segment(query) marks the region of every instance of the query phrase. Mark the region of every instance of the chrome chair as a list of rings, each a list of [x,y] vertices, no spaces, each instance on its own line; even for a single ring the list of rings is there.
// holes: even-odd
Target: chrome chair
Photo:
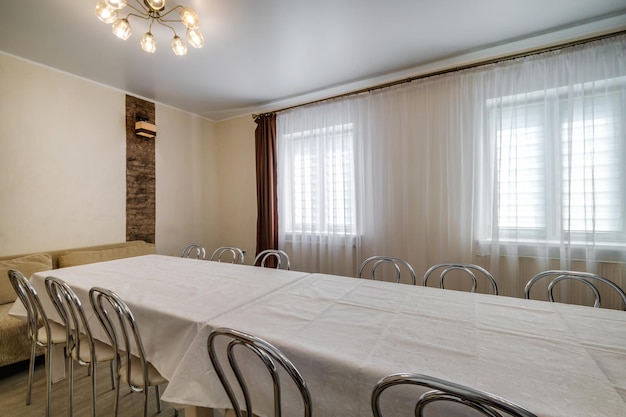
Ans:
[[[207,341],[207,347],[211,362],[231,402],[236,417],[251,416],[255,415],[249,388],[238,361],[240,357],[237,353],[252,352],[272,377],[273,385],[274,416],[279,417],[283,415],[281,396],[281,382],[279,376],[281,368],[289,377],[301,395],[303,408],[303,416],[308,417],[312,416],[312,400],[307,386],[302,376],[289,359],[271,344],[255,336],[229,328],[218,328],[211,332]],[[236,378],[228,378],[221,364],[222,356],[228,357],[229,368]],[[235,379],[240,391],[243,395],[243,402],[236,396],[231,379]],[[219,349],[216,341],[223,338],[223,343],[219,344]],[[245,404],[246,413],[242,413],[242,408]]]
[[[372,256],[363,261],[360,266],[358,272],[358,277],[361,278],[364,271],[369,267],[370,268],[370,279],[375,280],[376,278],[376,269],[382,265],[387,264],[392,265],[396,273],[395,283],[401,283],[401,270],[404,269],[408,270],[410,276],[411,284],[416,286],[416,275],[414,270],[408,262],[400,258],[385,256]]]
[[[103,288],[94,287],[90,289],[90,302],[110,341],[116,353],[116,385],[117,389],[114,407],[114,416],[118,416],[119,401],[120,379],[129,385],[132,392],[142,392],[144,396],[144,417],[148,417],[149,386],[155,386],[157,410],[161,413],[161,407],[159,385],[168,382],[147,360],[137,324],[132,312],[127,305],[118,295],[111,291]],[[130,353],[136,351],[136,355]]]
[[[66,343],[66,337],[67,333],[65,327],[49,320],[36,290],[24,275],[20,272],[16,270],[8,270],[8,276],[12,286],[27,312],[28,330],[28,336],[31,341],[31,350],[29,364],[29,369],[26,405],[31,404],[31,399],[33,378],[35,359],[37,347],[43,347],[45,358],[46,382],[46,416],[50,417],[51,409],[51,385],[52,357],[51,352],[54,346]]]
[[[535,414],[514,403],[496,395],[433,377],[414,373],[398,373],[382,378],[374,387],[371,397],[371,405],[374,417],[382,417],[380,402],[380,395],[390,387],[401,385],[410,385],[421,386],[431,389],[420,396],[416,403],[414,415],[418,417],[423,417],[425,410],[430,403],[444,401],[458,403],[490,417],[502,417],[501,411],[512,417],[537,417]]]
[[[237,247],[231,247],[226,246],[222,247],[218,247],[212,254],[210,258],[211,261],[215,261],[222,262],[222,256],[226,255],[231,259],[231,263],[238,264],[244,264],[245,252]]]
[[[530,299],[530,293],[533,285],[544,278],[548,278],[549,282],[547,287],[548,301],[555,302],[553,293],[555,286],[559,283],[566,280],[572,280],[583,284],[593,292],[595,299],[593,307],[597,308],[601,307],[601,298],[599,288],[595,285],[600,284],[604,284],[616,292],[623,302],[625,312],[626,310],[626,292],[613,282],[606,278],[592,273],[575,271],[561,270],[549,270],[540,273],[531,278],[526,285],[524,292],[526,299]]]
[[[290,261],[287,253],[281,250],[275,249],[267,249],[260,252],[255,258],[253,265],[257,265],[263,267],[265,267],[268,259],[275,258],[276,260],[276,268],[281,270],[281,265],[285,266],[282,269],[290,270]]]
[[[111,369],[111,390],[115,389],[114,368],[115,353],[112,346],[104,343],[94,338],[80,300],[66,282],[60,279],[50,276],[45,279],[46,290],[58,313],[64,321],[66,332],[66,355],[68,359],[68,370],[67,374],[69,394],[69,415],[74,416],[73,402],[74,382],[74,361],[83,366],[88,366],[91,377],[92,403],[92,416],[96,417],[96,363],[109,362]]]
[[[198,244],[191,244],[186,246],[181,253],[181,258],[192,258],[205,260],[206,256],[206,250],[202,245]],[[195,256],[193,255],[195,252]]]
[[[444,280],[447,274],[452,271],[461,271],[470,277],[472,281],[472,287],[470,291],[475,294],[478,282],[475,272],[478,272],[488,279],[491,287],[491,290],[494,295],[498,295],[498,289],[496,281],[491,273],[478,265],[466,263],[441,263],[434,265],[425,272],[423,279],[423,286],[427,286],[427,281],[432,273],[437,270],[442,270],[439,277],[440,288],[444,289]]]

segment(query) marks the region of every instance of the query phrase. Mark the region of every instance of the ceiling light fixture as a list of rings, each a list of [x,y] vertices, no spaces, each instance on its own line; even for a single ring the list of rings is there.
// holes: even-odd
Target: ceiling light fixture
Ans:
[[[165,12],[166,0],[102,0],[96,5],[95,12],[99,19],[106,24],[112,24],[112,30],[115,35],[124,40],[128,39],[133,34],[129,19],[132,16],[150,21],[148,31],[142,36],[140,41],[142,49],[149,53],[155,53],[157,46],[156,40],[151,32],[153,24],[156,22],[172,30],[174,35],[171,44],[172,49],[175,55],[180,56],[187,54],[187,46],[184,40],[179,37],[174,28],[168,23],[183,23],[186,28],[186,39],[193,48],[201,48],[204,44],[203,34],[199,30],[199,18],[197,14],[192,8],[177,5]],[[168,19],[167,15],[179,9],[179,19]],[[125,17],[120,16],[126,7],[133,10]]]

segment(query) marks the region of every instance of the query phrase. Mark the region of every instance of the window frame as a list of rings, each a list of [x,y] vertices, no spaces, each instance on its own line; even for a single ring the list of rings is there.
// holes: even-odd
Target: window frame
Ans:
[[[486,105],[490,141],[494,141],[496,149],[494,155],[496,165],[495,169],[494,194],[498,208],[492,225],[479,240],[479,246],[491,245],[495,239],[493,234],[498,231],[497,241],[502,244],[516,244],[521,250],[522,254],[532,251],[532,247],[538,244],[546,244],[551,248],[550,253],[558,257],[558,249],[564,240],[575,251],[581,251],[588,246],[588,242],[593,242],[594,247],[612,259],[626,249],[626,181],[617,180],[622,204],[617,205],[620,209],[621,229],[608,232],[584,230],[568,231],[564,229],[563,222],[567,220],[560,211],[566,206],[563,185],[564,168],[563,137],[562,131],[568,119],[559,105],[564,100],[580,100],[580,93],[588,94],[592,87],[602,89],[595,96],[615,95],[608,100],[614,100],[618,110],[612,110],[612,115],[623,115],[612,124],[618,128],[617,139],[626,137],[626,77],[620,77],[615,79],[581,84],[572,89],[559,88],[510,96],[488,99]],[[519,98],[519,106],[542,104],[544,112],[548,114],[543,125],[543,152],[545,163],[543,168],[544,192],[544,227],[531,228],[527,232],[522,228],[500,227],[499,220],[500,179],[498,169],[500,147],[498,143],[499,137],[498,119],[506,109],[512,109]],[[626,144],[623,140],[618,146],[619,155],[616,159],[621,178],[626,178]],[[554,171],[553,182],[549,184],[547,172],[550,168]],[[577,120],[584,123],[585,118]],[[559,208],[550,210],[545,207]],[[553,140],[556,135],[559,140]]]
[[[312,143],[316,151],[308,154],[318,160],[311,164],[310,169],[316,169],[321,176],[316,194],[328,197],[329,191],[327,185],[328,181],[334,182],[338,179],[328,175],[328,171],[332,171],[327,164],[329,159],[337,156],[334,148],[335,142],[346,143],[346,135],[348,135],[349,148],[347,153],[342,145],[338,146],[343,149],[340,166],[345,168],[341,171],[344,201],[346,196],[350,194],[349,203],[351,207],[343,208],[344,215],[349,212],[349,216],[341,216],[351,220],[343,225],[332,221],[333,216],[328,213],[328,198],[323,198],[316,202],[319,206],[310,216],[302,215],[297,217],[297,184],[292,181],[291,199],[288,203],[291,212],[280,214],[288,216],[288,221],[281,223],[290,227],[281,232],[289,240],[299,240],[299,237],[309,236],[324,237],[355,237],[357,233],[355,160],[355,148],[354,127],[353,123],[343,123],[311,129],[305,129],[282,135],[281,140],[289,141],[289,154],[284,162],[290,166],[289,172],[280,175],[291,175],[295,180],[298,169],[295,165],[296,159],[303,155],[294,150],[299,141]],[[302,219],[311,218],[310,222],[298,222],[298,217]],[[351,166],[351,172],[346,176],[345,166]],[[328,149],[329,135],[332,149]]]

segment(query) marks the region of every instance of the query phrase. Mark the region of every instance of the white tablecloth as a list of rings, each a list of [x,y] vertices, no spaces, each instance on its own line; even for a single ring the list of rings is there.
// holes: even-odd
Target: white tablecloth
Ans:
[[[206,351],[206,339],[213,328],[224,326],[252,333],[276,345],[293,361],[311,388],[315,416],[371,416],[370,395],[374,384],[383,376],[397,372],[417,372],[451,380],[500,395],[528,408],[541,417],[626,416],[626,312],[444,290],[318,274],[313,274],[213,319],[198,333],[164,394],[164,399],[170,402],[220,408],[229,406],[211,367]],[[412,415],[414,404],[403,403],[407,398],[397,398],[393,408],[402,416]],[[191,387],[186,380],[195,381]]]
[[[256,267],[159,255],[142,256],[41,272],[33,275],[31,280],[51,318],[58,320],[58,316],[47,295],[44,284],[45,277],[52,276],[62,279],[70,285],[82,302],[97,338],[107,341],[106,336],[90,306],[88,292],[91,287],[100,286],[115,292],[129,305],[138,323],[148,359],[165,378],[170,379],[175,372],[181,358],[204,324],[211,319],[232,309],[250,302],[266,294],[307,275],[301,272],[264,269]],[[25,315],[24,307],[17,303],[9,313],[18,316]]]
[[[163,400],[182,406],[228,408],[229,404],[211,366],[206,347],[207,335],[215,328],[225,326],[252,333],[276,345],[293,361],[309,385],[316,417],[337,416],[358,417],[371,416],[370,395],[374,384],[383,376],[396,372],[418,372],[450,380],[501,395],[528,408],[541,417],[626,417],[626,312],[469,293],[351,278],[228,264],[154,255],[61,269],[35,274],[31,280],[41,294],[45,294],[43,279],[50,274],[67,281],[87,305],[87,291],[94,285],[114,290],[127,302],[136,315],[149,359],[170,382],[163,395]],[[414,396],[391,395],[397,415],[412,415]]]

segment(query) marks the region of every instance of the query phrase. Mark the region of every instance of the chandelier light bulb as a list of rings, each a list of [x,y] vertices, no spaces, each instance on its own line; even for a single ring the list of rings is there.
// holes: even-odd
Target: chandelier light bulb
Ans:
[[[187,29],[186,36],[189,43],[192,47],[197,48],[201,48],[204,44],[204,39],[202,34],[199,30],[195,29]]]
[[[159,11],[164,10],[165,6],[165,0],[144,0],[144,3],[148,5],[148,7],[154,11]]]
[[[180,12],[180,17],[183,23],[187,28],[192,29],[199,29],[199,18],[196,12],[192,9],[188,7],[183,7]]]
[[[109,6],[105,1],[101,1],[96,5],[95,12],[98,18],[103,22],[107,24],[111,24],[116,20],[118,15],[117,10]]]
[[[127,40],[132,34],[132,29],[128,20],[126,19],[117,19],[113,24],[112,28],[112,32],[118,37],[123,40]]]
[[[173,39],[171,45],[173,51],[175,55],[180,56],[186,55],[187,51],[187,47],[185,43],[180,37],[176,35]]]
[[[157,44],[156,40],[152,34],[153,33],[147,32],[142,37],[140,43],[141,41],[141,46],[144,51],[148,53],[155,53],[157,48]]]
[[[105,3],[111,8],[119,10],[127,6],[127,0],[104,0]]]

